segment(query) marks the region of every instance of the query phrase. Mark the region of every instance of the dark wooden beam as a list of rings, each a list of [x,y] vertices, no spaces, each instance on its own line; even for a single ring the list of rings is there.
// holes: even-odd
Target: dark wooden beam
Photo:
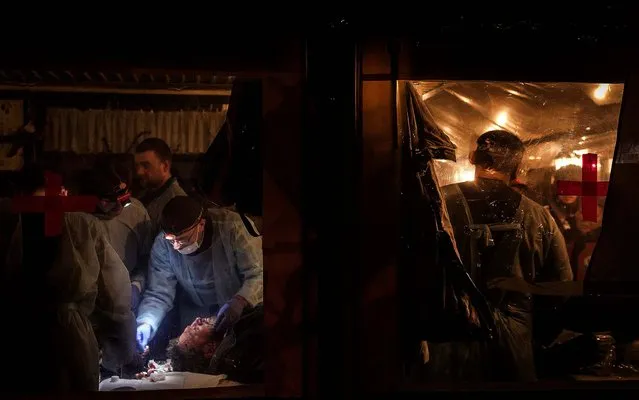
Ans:
[[[50,85],[46,84],[30,85],[22,85],[0,84],[0,90],[5,91],[51,92],[60,93],[103,93],[126,94],[161,95],[177,95],[200,96],[230,96],[232,89],[223,87],[213,88],[187,88],[183,89],[163,87],[118,87],[114,86],[93,84],[94,85]]]

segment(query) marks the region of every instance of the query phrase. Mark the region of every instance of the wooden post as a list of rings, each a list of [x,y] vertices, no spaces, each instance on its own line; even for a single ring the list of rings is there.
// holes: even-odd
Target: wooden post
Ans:
[[[362,128],[362,177],[358,198],[360,243],[358,283],[361,287],[357,311],[359,317],[356,334],[358,345],[358,355],[357,366],[360,389],[365,393],[387,392],[395,388],[400,378],[397,281],[399,229],[399,153],[397,137],[395,99],[396,83],[393,79],[388,41],[364,44],[363,57]]]

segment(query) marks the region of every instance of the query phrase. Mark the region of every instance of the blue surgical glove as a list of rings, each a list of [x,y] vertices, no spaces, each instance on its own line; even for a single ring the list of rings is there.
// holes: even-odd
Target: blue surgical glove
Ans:
[[[133,310],[137,309],[141,299],[141,295],[139,286],[136,284],[132,284],[131,287],[131,309]]]
[[[144,350],[148,344],[151,334],[151,327],[149,324],[143,323],[144,324],[140,324],[137,328],[136,337],[138,344],[142,350]]]
[[[215,332],[221,333],[225,332],[235,324],[240,318],[244,309],[248,304],[246,300],[238,296],[235,296],[221,307],[218,312],[214,326]]]

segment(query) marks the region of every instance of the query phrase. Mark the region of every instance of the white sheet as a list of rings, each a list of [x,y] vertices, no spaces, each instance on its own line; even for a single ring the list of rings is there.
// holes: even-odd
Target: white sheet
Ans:
[[[236,386],[241,384],[226,380],[226,375],[211,375],[186,372],[171,372],[165,374],[166,378],[164,381],[152,382],[147,379],[120,379],[116,382],[112,382],[108,379],[103,380],[99,386],[99,391],[112,391],[117,389],[124,390],[127,388],[131,388],[136,391],[160,390],[175,389],[189,389]]]

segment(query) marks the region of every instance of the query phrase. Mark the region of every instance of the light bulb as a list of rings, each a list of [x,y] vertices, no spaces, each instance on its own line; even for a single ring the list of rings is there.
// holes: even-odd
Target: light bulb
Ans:
[[[610,88],[610,84],[600,84],[594,92],[594,97],[599,100],[603,100],[607,95],[608,92]]]
[[[501,126],[503,126],[506,124],[507,124],[509,116],[507,111],[503,111],[499,113],[496,118],[496,123]]]

